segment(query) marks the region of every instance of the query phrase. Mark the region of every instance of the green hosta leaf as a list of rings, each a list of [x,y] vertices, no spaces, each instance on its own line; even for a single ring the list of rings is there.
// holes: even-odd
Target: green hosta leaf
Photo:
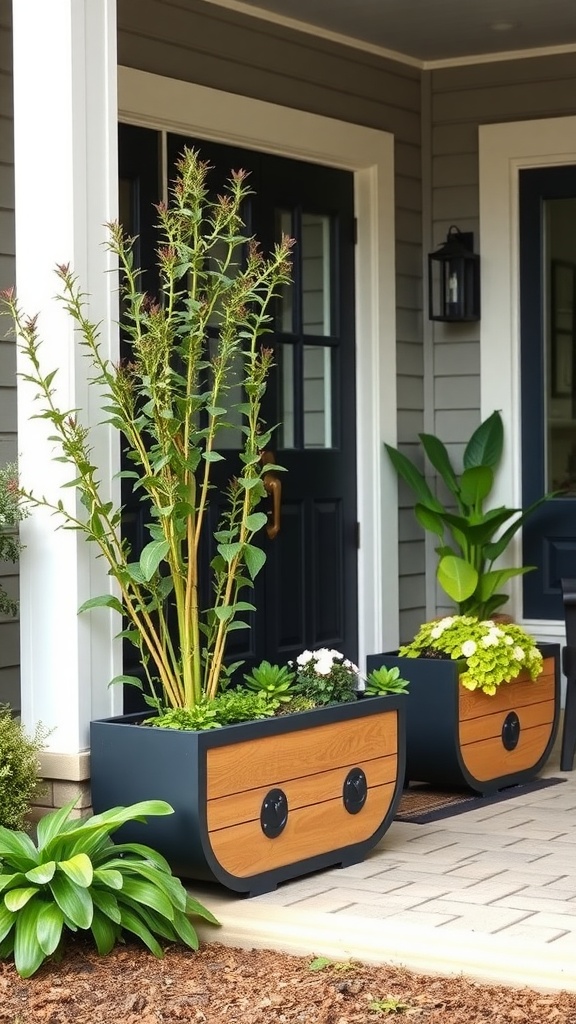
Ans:
[[[60,941],[64,920],[64,916],[60,908],[53,903],[41,903],[36,926],[37,939],[45,955],[51,955],[56,949]]]
[[[437,571],[438,582],[451,599],[459,603],[470,597],[474,592],[478,583],[478,574],[472,565],[463,559],[453,555],[448,555],[441,559]]]
[[[482,503],[489,494],[493,486],[494,476],[493,470],[488,466],[476,466],[465,470],[461,476],[460,485],[460,497],[463,504],[475,508],[480,508]]]
[[[9,874],[0,874],[0,892],[12,888],[20,886],[26,882],[27,878],[25,874],[21,872]]]
[[[56,902],[63,912],[78,928],[85,929],[89,928],[93,917],[93,902],[89,891],[84,887],[78,885],[65,874],[57,872],[49,884]]]
[[[245,544],[243,554],[246,566],[252,581],[265,564],[266,558],[264,551],[255,545]]]
[[[156,911],[165,918],[172,921],[174,916],[174,909],[169,897],[150,881],[134,878],[125,877],[120,899],[125,895],[131,898],[137,903],[141,903]]]
[[[140,556],[139,564],[145,581],[149,581],[152,577],[165,557],[169,550],[169,545],[167,541],[153,541],[146,545]]]
[[[160,800],[148,800],[126,807],[120,807],[112,808],[84,821],[79,822],[77,826],[67,831],[67,838],[77,838],[88,836],[100,830],[103,836],[112,832],[127,822],[133,820],[145,821],[147,815],[165,815],[174,813],[173,809],[167,802]]]
[[[16,915],[8,910],[3,903],[0,903],[0,941],[3,941],[8,934],[15,923],[16,919]]]
[[[152,953],[159,958],[162,958],[163,954],[162,948],[142,920],[137,914],[137,912],[126,906],[121,908],[122,919],[121,922],[123,928],[138,936]]]
[[[17,916],[14,941],[14,957],[16,970],[21,977],[27,978],[33,975],[45,959],[45,954],[37,938],[37,925],[38,917],[43,905],[38,899],[28,903]]]
[[[180,939],[189,947],[195,950],[199,949],[199,940],[196,931],[188,918],[182,911],[176,910],[174,914],[173,926]]]
[[[91,891],[94,905],[99,910],[108,918],[116,924],[120,924],[121,918],[120,910],[117,898],[114,894],[105,890],[101,890],[94,886]]]
[[[186,913],[200,917],[212,924],[219,925],[220,923],[208,909],[201,904],[194,898],[188,895],[187,894],[186,907]]]
[[[440,474],[444,482],[448,488],[454,495],[458,495],[458,481],[450,460],[447,449],[441,440],[433,435],[423,433],[419,435],[422,446],[428,459],[432,465]]]
[[[123,867],[125,874],[128,871],[147,880],[165,893],[173,906],[184,911],[186,907],[187,893],[180,880],[174,877],[168,868],[168,873],[151,864],[129,858],[122,860],[114,860],[110,864]]]
[[[0,861],[7,863],[20,871],[27,871],[39,863],[39,854],[31,839],[25,833],[12,831],[0,825]]]
[[[127,843],[123,844],[115,844],[112,848],[114,856],[127,853],[136,854],[138,858],[144,858],[146,862],[150,862],[152,865],[169,874],[171,873],[171,869],[167,860],[158,852],[143,844],[135,843]],[[122,861],[124,866],[132,863],[132,859]],[[99,858],[93,858],[93,862],[95,866]],[[139,860],[134,862],[140,864],[143,863]]]
[[[30,887],[17,888],[10,890],[5,894],[4,901],[7,910],[13,913],[20,911],[39,890],[36,886]]]
[[[34,868],[27,872],[25,876],[28,881],[38,884],[45,884],[51,880],[54,875],[56,868],[56,862],[51,860]]]
[[[119,930],[109,918],[98,909],[95,909],[93,919],[90,928],[95,941],[99,955],[107,955],[113,948],[116,942],[118,936]]]
[[[40,819],[37,826],[37,831],[38,849],[43,851],[47,845],[53,838],[59,834],[63,826],[69,818],[71,812],[75,806],[76,802],[74,799],[61,808],[51,812]]]
[[[105,607],[111,608],[122,614],[125,612],[121,603],[117,598],[110,594],[106,595],[103,595],[89,599],[82,604],[78,610],[79,614],[92,609],[92,608]]]
[[[463,464],[466,469],[476,466],[488,466],[492,469],[496,469],[501,459],[503,447],[503,423],[499,412],[495,411],[479,426],[470,439],[466,447],[463,458]]]
[[[103,868],[98,868],[94,870],[93,879],[95,883],[99,883],[115,890],[120,890],[123,885],[123,877],[120,871]]]
[[[90,858],[84,853],[77,853],[76,855],[67,860],[60,861],[58,867],[74,882],[81,887],[87,888],[92,884],[93,876],[93,870]]]

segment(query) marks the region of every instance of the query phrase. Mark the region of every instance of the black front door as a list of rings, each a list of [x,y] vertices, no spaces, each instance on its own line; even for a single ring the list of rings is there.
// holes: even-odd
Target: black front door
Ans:
[[[354,219],[353,176],[347,172],[169,134],[167,141],[167,177],[173,177],[175,162],[185,145],[192,146],[214,167],[211,177],[216,192],[231,169],[246,168],[255,194],[249,199],[245,214],[247,226],[267,250],[284,233],[296,238],[293,284],[277,301],[272,332],[265,340],[276,352],[267,394],[265,416],[268,424],[279,424],[274,435],[274,457],[287,471],[281,474],[280,531],[271,541],[262,530],[261,543],[267,554],[266,566],[257,581],[252,629],[231,633],[230,658],[244,660],[246,667],[264,658],[281,663],[298,655],[303,649],[330,646],[357,660],[357,536],[355,404],[354,273]],[[149,161],[151,147],[160,153],[159,133],[129,126],[120,126],[120,176],[131,199],[131,231],[147,233],[154,218],[149,191],[135,166],[137,150]],[[142,242],[140,258],[153,284],[152,258]],[[233,437],[225,473],[236,472]],[[131,534],[137,539],[137,513],[134,507]]]
[[[534,565],[538,568],[524,577],[524,617],[543,619],[563,619],[563,609],[560,581],[562,577],[576,577],[576,166],[563,166],[522,170],[520,174],[521,390],[523,506],[527,506],[546,492],[557,491],[559,495],[544,504],[524,526],[524,565]]]

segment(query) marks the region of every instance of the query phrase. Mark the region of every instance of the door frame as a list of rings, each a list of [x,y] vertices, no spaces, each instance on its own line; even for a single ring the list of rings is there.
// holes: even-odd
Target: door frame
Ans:
[[[522,499],[521,458],[520,354],[519,195],[519,171],[524,168],[554,166],[576,163],[576,116],[563,117],[479,126],[479,179],[481,278],[483,312],[481,323],[481,413],[483,418],[496,409],[501,409],[505,432],[505,450],[494,490],[495,503],[520,508]],[[519,576],[511,582],[511,612],[540,639],[564,642],[564,623],[559,620],[527,620],[522,617],[522,584]],[[517,537],[510,547],[511,564],[522,564],[521,538]]]
[[[397,647],[399,630],[397,481],[391,467],[384,461],[383,442],[397,444],[396,385],[395,225],[394,218],[394,137],[390,133],[120,66],[117,71],[119,120],[168,132],[175,132],[353,171],[358,243],[356,247],[356,325],[357,489],[360,544],[358,555],[358,617],[359,663],[363,667],[367,653]]]

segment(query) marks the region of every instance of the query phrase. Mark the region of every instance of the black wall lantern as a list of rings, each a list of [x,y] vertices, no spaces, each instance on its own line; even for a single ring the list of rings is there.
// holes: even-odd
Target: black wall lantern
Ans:
[[[446,241],[433,253],[428,255],[429,316],[430,320],[450,322],[476,321],[480,319],[480,300],[479,255],[473,252],[473,233],[462,232],[454,225],[449,229]]]

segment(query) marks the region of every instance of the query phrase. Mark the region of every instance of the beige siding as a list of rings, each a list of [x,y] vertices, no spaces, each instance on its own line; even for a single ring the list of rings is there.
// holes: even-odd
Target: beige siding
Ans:
[[[240,94],[391,132],[395,135],[398,385],[400,444],[411,443],[423,426],[423,378],[421,292],[422,249],[420,75],[416,70],[317,38],[192,0],[118,0],[119,64]],[[425,601],[424,576],[424,550],[421,531],[404,527],[410,497],[403,495],[400,513],[401,540],[400,545],[402,634],[406,637],[423,617]]]
[[[10,5],[2,5],[0,12],[0,290],[13,285],[15,272],[14,261],[14,199],[12,73],[12,50]],[[0,333],[0,466],[17,456],[16,430],[16,375],[14,342],[4,339],[5,328],[3,324]],[[19,707],[19,633],[17,621],[0,617],[0,703],[8,702],[15,707]],[[16,568],[10,565],[0,565],[0,580],[10,596],[17,597],[18,583]]]

